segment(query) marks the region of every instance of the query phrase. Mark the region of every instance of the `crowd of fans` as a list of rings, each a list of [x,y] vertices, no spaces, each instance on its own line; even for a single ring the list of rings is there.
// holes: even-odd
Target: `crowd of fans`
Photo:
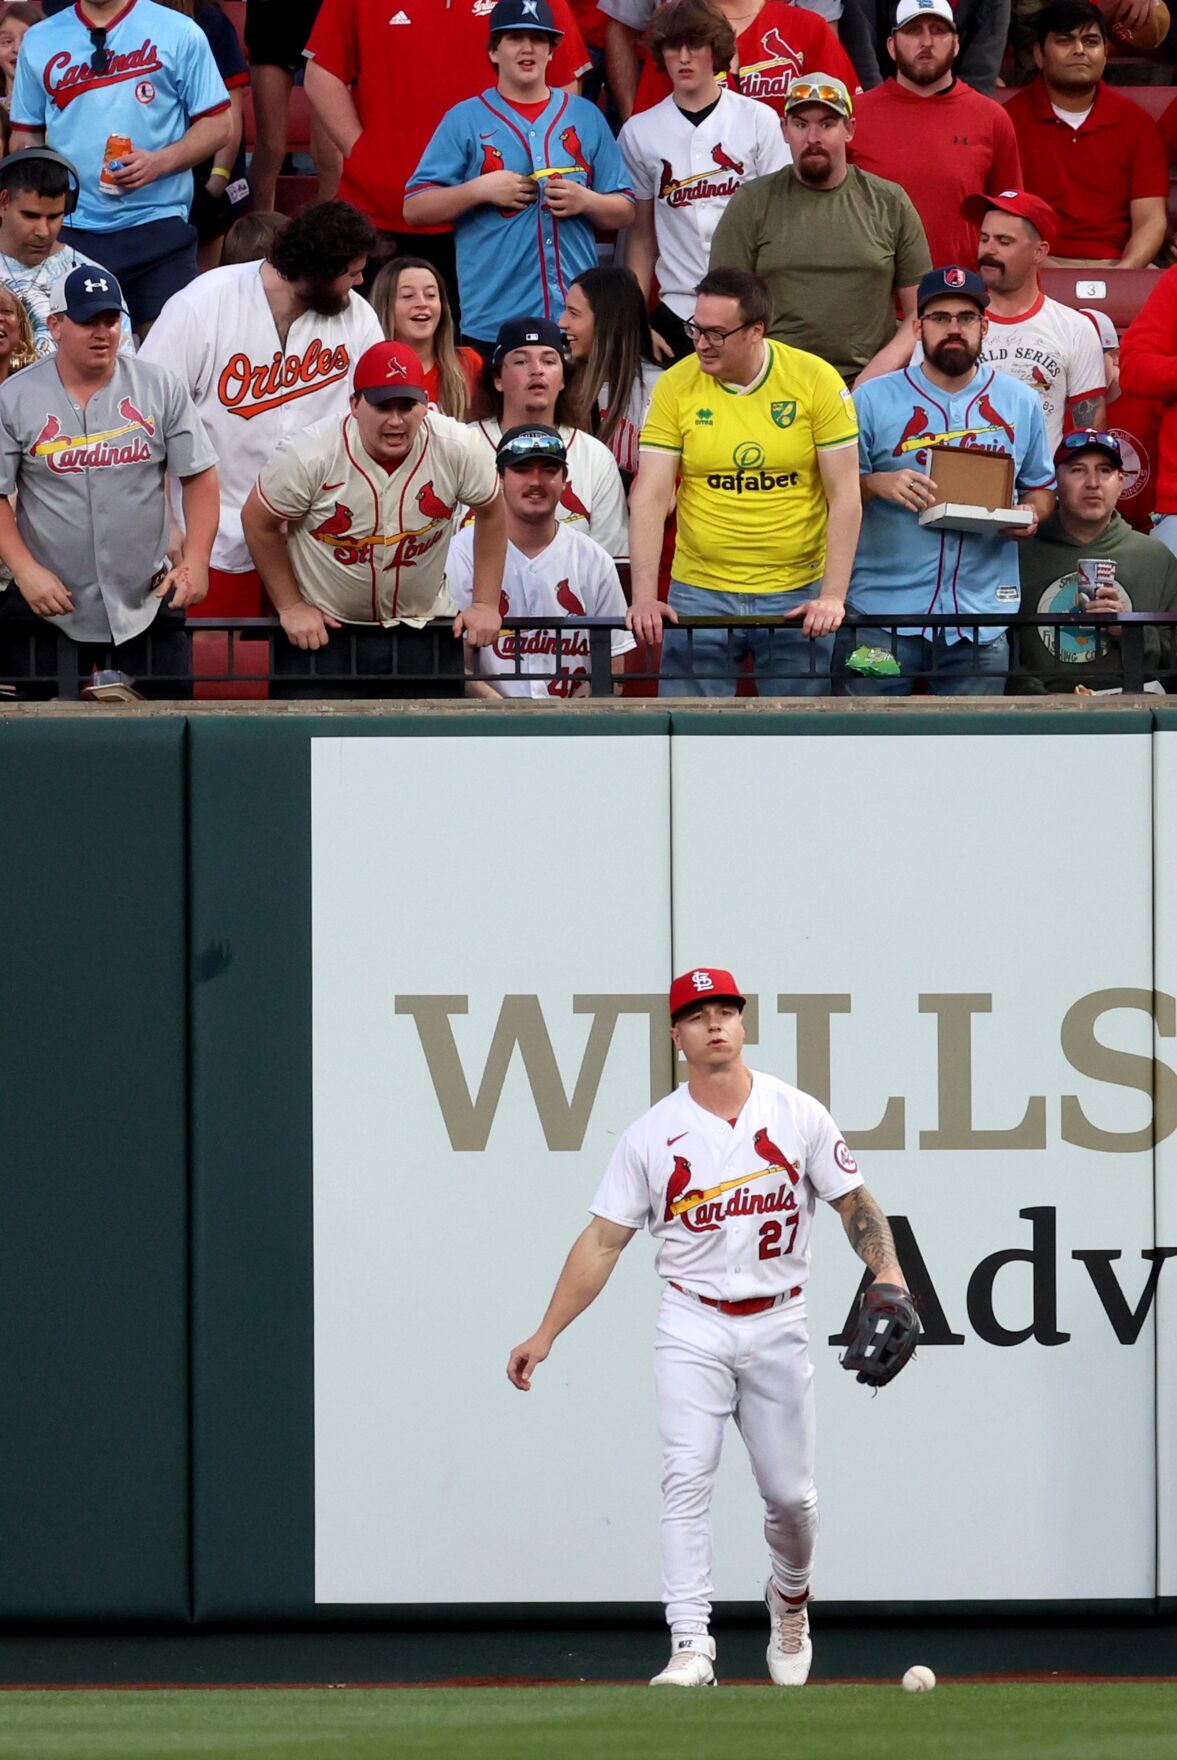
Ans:
[[[1176,623],[1129,626],[1129,614],[1177,614],[1177,272],[1167,214],[1177,106],[1159,121],[1108,75],[1108,58],[1128,44],[1168,57],[1163,0],[1008,0],[462,0],[247,0],[42,0],[0,10],[0,679],[11,694],[54,694],[64,636],[79,664],[133,680],[141,694],[182,695],[201,621],[276,616],[273,694],[571,696],[602,684],[583,618],[612,620],[604,684],[639,660],[665,695],[985,694],[1122,689],[1128,633],[1152,689],[1177,686]],[[1141,269],[1149,283],[1123,339],[1100,306],[1047,297],[1042,272],[1066,267],[1108,280]],[[312,178],[283,185],[295,85],[310,103]],[[1010,625],[1018,611],[1084,621]]]

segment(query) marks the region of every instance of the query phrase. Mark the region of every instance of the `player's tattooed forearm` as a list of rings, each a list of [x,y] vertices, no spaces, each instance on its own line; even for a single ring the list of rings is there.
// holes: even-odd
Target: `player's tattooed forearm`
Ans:
[[[858,1187],[837,1204],[849,1241],[858,1255],[875,1274],[885,1266],[896,1263],[896,1252],[892,1233],[887,1219],[877,1202],[865,1187]]]

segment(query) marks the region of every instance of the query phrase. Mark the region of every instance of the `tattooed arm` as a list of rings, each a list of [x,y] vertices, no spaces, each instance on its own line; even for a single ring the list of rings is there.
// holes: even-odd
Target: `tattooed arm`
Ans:
[[[854,1250],[874,1274],[876,1281],[895,1284],[906,1289],[906,1280],[899,1266],[893,1236],[887,1219],[881,1208],[865,1186],[860,1186],[831,1202],[831,1206],[841,1217],[848,1238]]]

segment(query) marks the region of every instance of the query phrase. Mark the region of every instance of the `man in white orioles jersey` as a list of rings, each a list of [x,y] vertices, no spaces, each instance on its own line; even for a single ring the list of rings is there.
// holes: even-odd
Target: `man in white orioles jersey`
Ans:
[[[626,604],[615,562],[601,544],[556,517],[568,474],[566,447],[558,430],[538,423],[508,429],[497,446],[496,462],[505,501],[508,540],[499,610],[502,617],[609,617],[624,621]],[[589,692],[590,638],[588,630],[503,629],[492,643],[467,655],[468,694],[493,698],[507,696],[558,699]],[[473,529],[466,525],[451,545],[446,564],[446,585],[459,611],[471,604],[474,581]],[[636,646],[635,638],[623,627],[609,632],[613,671],[620,671],[622,655]]]
[[[697,967],[674,980],[670,990],[671,1040],[687,1064],[688,1080],[624,1132],[591,1205],[592,1220],[572,1247],[539,1330],[512,1352],[506,1373],[524,1391],[560,1332],[597,1297],[634,1232],[646,1225],[660,1243],[655,1267],[665,1281],[655,1341],[655,1388],[664,1465],[661,1534],[664,1602],[672,1635],[671,1659],[651,1685],[713,1685],[715,1645],[709,1633],[711,1578],[710,1503],[726,1418],[735,1412],[765,1506],[771,1570],[765,1593],[770,1616],[769,1674],[777,1686],[804,1685],[812,1657],[807,1605],[818,1519],[814,1480],[814,1406],[804,1293],[809,1271],[809,1238],[816,1197],[838,1210],[851,1243],[878,1280],[905,1286],[887,1219],[863,1184],[855,1161],[826,1109],[806,1094],[744,1064],[743,996],[729,971]]]

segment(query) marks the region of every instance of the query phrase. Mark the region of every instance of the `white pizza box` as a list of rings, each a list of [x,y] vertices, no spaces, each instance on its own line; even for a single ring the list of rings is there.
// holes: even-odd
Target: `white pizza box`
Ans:
[[[949,530],[982,535],[993,535],[1001,528],[1030,528],[1034,522],[1034,510],[1029,507],[1003,508],[992,509],[963,503],[941,502],[921,512],[918,517],[920,525],[935,530]]]

